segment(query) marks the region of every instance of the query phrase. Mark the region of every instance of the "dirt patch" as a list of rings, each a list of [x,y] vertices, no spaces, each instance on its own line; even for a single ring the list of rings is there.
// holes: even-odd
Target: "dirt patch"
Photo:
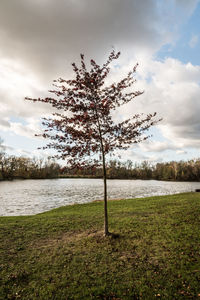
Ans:
[[[111,198],[113,199],[108,199],[108,201],[115,201],[124,200],[124,198]],[[101,202],[105,201],[102,199],[98,199],[100,200],[94,200],[91,202]]]
[[[98,238],[103,238],[103,231],[85,231],[83,232],[77,232],[79,233],[71,232],[66,232],[56,238],[41,239],[36,241],[32,244],[32,248],[33,247],[37,249],[42,249],[59,247],[62,243],[62,245],[64,244],[75,243],[85,238],[89,237],[89,238],[93,237]]]

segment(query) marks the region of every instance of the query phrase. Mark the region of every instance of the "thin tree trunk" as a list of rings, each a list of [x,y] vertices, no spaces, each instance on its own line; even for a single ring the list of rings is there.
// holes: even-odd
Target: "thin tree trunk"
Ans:
[[[108,220],[107,203],[107,176],[106,172],[105,157],[104,153],[102,153],[103,159],[103,172],[104,188],[104,234],[105,236],[109,235],[108,226]]]
[[[103,168],[103,172],[104,190],[104,235],[107,236],[109,235],[108,226],[108,220],[107,203],[107,181],[106,168],[105,155],[103,141],[102,136],[100,123],[98,113],[97,108],[95,109],[96,113],[98,127],[100,138],[101,152],[102,156]]]

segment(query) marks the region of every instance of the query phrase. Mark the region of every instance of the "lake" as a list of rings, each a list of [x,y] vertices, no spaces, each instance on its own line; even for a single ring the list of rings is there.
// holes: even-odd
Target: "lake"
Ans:
[[[24,180],[4,181],[0,182],[0,216],[29,215],[40,213],[55,208],[66,205],[70,205],[76,203],[85,203],[103,199],[103,179],[47,179],[45,180]],[[108,198],[111,199],[131,198],[173,194],[178,193],[195,191],[195,189],[200,188],[200,183],[196,182],[171,182],[151,180],[108,180]]]

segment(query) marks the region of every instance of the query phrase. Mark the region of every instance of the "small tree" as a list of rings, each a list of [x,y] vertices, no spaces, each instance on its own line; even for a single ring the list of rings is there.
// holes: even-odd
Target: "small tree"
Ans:
[[[156,113],[144,116],[136,114],[130,118],[117,124],[114,123],[111,112],[120,106],[129,102],[136,97],[144,93],[139,91],[127,91],[136,81],[133,76],[136,71],[137,65],[123,79],[116,83],[106,86],[104,82],[110,71],[110,63],[114,60],[118,59],[120,52],[116,53],[113,49],[106,62],[103,66],[98,65],[94,60],[90,61],[91,65],[91,69],[87,70],[83,54],[81,54],[81,66],[79,67],[74,63],[72,64],[75,75],[74,79],[70,80],[61,79],[55,80],[53,85],[55,89],[48,91],[55,95],[54,97],[40,98],[35,99],[26,97],[26,100],[38,101],[51,104],[55,108],[61,112],[53,113],[53,118],[43,118],[43,125],[47,128],[42,136],[52,141],[42,149],[51,148],[56,149],[58,154],[53,157],[65,159],[68,158],[68,166],[82,168],[87,166],[94,168],[101,165],[103,169],[104,189],[104,234],[108,236],[107,189],[106,164],[106,155],[119,149],[127,149],[131,144],[141,142],[149,137],[141,135],[157,122],[155,118]]]

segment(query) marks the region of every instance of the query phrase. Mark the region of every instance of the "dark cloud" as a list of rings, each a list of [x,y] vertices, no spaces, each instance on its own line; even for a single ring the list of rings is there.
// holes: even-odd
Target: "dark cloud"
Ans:
[[[52,0],[46,1],[32,0],[23,0],[13,1],[1,0],[0,7],[0,17],[1,51],[3,55],[26,63],[30,70],[38,71],[39,76],[51,77],[60,72],[64,72],[68,66],[81,52],[85,52],[89,57],[94,56],[100,60],[106,57],[112,46],[123,51],[125,55],[138,51],[151,52],[155,51],[163,43],[164,35],[161,26],[161,15],[159,15],[157,10],[156,1],[152,0],[132,1],[134,0],[74,0],[58,1]]]
[[[0,122],[0,126],[2,126],[6,128],[9,128],[10,127],[10,123],[6,120],[1,119]]]

